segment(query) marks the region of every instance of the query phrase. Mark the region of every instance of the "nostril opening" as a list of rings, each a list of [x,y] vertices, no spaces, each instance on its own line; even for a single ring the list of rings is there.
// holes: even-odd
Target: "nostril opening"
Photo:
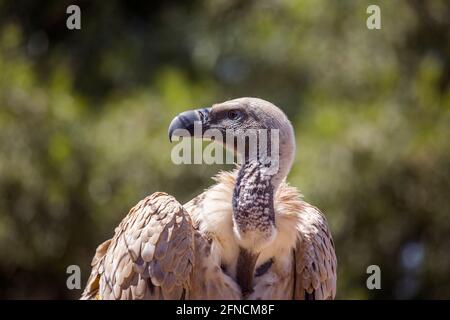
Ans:
[[[199,115],[202,122],[205,122],[208,118],[209,114],[209,110],[208,108],[204,108],[199,110],[198,111]]]

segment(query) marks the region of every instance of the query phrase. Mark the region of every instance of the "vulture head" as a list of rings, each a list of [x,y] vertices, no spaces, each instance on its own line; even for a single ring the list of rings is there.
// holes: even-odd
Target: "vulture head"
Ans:
[[[251,255],[256,256],[274,239],[277,233],[274,208],[274,197],[277,187],[288,174],[294,159],[295,149],[295,141],[293,128],[287,117],[280,109],[271,103],[262,99],[245,97],[215,104],[212,107],[186,111],[173,118],[169,128],[169,138],[172,142],[173,136],[189,136],[199,138],[212,138],[224,144],[226,148],[236,151],[240,157],[241,161],[232,200],[234,229],[239,245]]]

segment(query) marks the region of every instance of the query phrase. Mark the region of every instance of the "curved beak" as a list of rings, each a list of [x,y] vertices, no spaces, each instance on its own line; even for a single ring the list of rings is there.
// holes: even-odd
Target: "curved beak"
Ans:
[[[203,134],[208,128],[209,119],[209,115],[211,108],[203,108],[201,109],[191,110],[183,112],[176,116],[171,122],[168,131],[168,135],[171,143],[173,137],[197,137],[201,138]]]

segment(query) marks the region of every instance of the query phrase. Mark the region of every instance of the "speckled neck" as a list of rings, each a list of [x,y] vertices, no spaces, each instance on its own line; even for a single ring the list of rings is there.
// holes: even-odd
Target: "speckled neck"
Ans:
[[[273,236],[273,232],[275,225],[274,198],[275,189],[272,183],[273,175],[264,174],[264,165],[257,161],[247,161],[242,166],[238,174],[233,195],[233,215],[236,229],[242,238],[249,234],[255,233],[264,238],[269,239]]]

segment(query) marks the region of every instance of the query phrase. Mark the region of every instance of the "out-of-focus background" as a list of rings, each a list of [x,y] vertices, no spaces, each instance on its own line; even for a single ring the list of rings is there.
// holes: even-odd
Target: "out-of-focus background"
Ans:
[[[66,267],[75,264],[81,267],[84,286],[90,271],[89,265],[97,245],[112,235],[115,227],[135,203],[154,191],[166,191],[184,202],[213,183],[210,176],[227,166],[175,165],[170,160],[171,145],[167,138],[167,127],[173,116],[184,110],[242,96],[257,96],[273,102],[285,110],[295,126],[298,146],[297,157],[288,181],[302,190],[305,198],[326,213],[334,236],[338,259],[338,299],[368,299],[450,298],[450,3],[444,0],[361,1],[290,0],[133,1],[46,1],[0,0],[0,298],[78,298],[82,291],[66,289]],[[366,9],[372,3],[381,7],[382,30],[368,30]],[[81,30],[68,30],[66,9],[72,3],[81,7]],[[381,267],[381,290],[368,290],[366,268],[374,264]]]

